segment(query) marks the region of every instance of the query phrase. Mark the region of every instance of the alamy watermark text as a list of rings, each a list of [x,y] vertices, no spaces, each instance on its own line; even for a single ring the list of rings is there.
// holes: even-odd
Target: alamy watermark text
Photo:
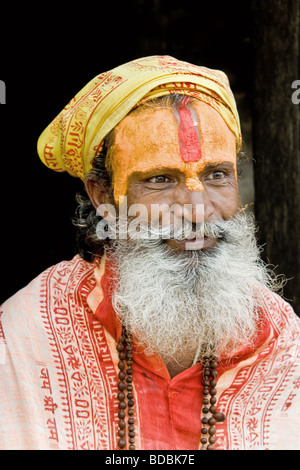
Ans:
[[[2,80],[0,80],[0,104],[6,104],[6,86],[4,81]]]
[[[291,86],[292,89],[296,89],[295,90],[292,94],[291,99],[293,104],[300,104],[300,80],[294,80]]]

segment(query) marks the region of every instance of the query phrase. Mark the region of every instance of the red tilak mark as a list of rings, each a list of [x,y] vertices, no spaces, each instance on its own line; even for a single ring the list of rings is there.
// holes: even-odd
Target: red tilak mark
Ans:
[[[179,119],[180,119],[178,131],[179,139],[179,144],[181,157],[184,162],[194,162],[198,161],[202,158],[202,154],[200,144],[199,137],[197,133],[193,118],[192,117],[191,112],[185,105],[187,100],[183,100],[179,110]]]

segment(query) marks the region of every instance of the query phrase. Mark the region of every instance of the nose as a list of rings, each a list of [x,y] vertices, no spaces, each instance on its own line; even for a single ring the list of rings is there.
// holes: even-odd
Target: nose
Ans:
[[[212,216],[214,209],[203,186],[202,187],[203,189],[199,191],[190,191],[186,186],[180,188],[177,193],[176,202],[176,208],[174,214],[176,217],[183,218],[189,222],[196,223],[202,223],[209,220]]]

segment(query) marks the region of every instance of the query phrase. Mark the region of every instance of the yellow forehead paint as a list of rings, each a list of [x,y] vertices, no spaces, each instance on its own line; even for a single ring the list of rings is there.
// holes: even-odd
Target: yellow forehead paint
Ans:
[[[219,113],[204,102],[184,100],[177,113],[165,108],[146,109],[136,114],[128,115],[115,129],[115,144],[112,148],[109,160],[109,166],[113,173],[114,191],[115,199],[117,203],[120,196],[126,195],[130,176],[136,173],[144,174],[154,171],[178,170],[185,175],[187,188],[191,191],[203,191],[203,186],[198,176],[208,163],[219,163],[223,161],[231,162],[236,170],[236,142],[235,137],[229,129]]]

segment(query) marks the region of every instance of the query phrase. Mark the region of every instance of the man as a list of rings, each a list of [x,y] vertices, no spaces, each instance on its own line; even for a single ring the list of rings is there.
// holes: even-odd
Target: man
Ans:
[[[38,142],[39,156],[48,167],[83,178],[88,197],[80,197],[77,218],[79,255],[50,268],[3,305],[1,334],[2,338],[0,447],[6,449],[206,449],[299,449],[299,320],[290,306],[275,293],[281,283],[261,261],[255,239],[255,223],[241,208],[237,182],[237,155],[241,146],[239,117],[227,78],[222,72],[192,65],[169,57],[154,56],[136,60],[96,77],[72,100],[43,133]]]

